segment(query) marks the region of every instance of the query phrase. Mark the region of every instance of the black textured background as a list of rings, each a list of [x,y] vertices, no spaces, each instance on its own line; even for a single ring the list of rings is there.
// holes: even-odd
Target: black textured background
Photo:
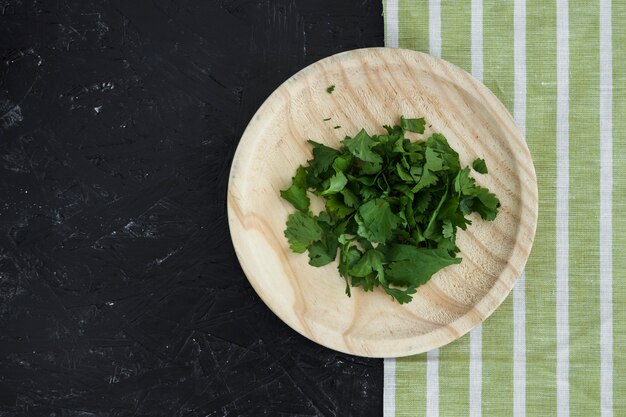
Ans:
[[[227,227],[225,199],[229,166],[242,131],[257,108],[278,84],[309,63],[342,50],[383,44],[381,0],[174,0],[38,1],[0,1],[0,416],[207,416],[380,415],[382,411],[382,362],[339,354],[309,342],[278,320],[255,295],[237,263]]]

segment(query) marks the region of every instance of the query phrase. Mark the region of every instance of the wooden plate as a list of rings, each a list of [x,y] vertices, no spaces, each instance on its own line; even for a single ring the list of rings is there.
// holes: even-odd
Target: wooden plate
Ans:
[[[515,122],[504,106],[484,85],[456,66],[422,53],[398,49],[372,48],[346,52],[322,60],[307,67],[282,84],[257,111],[244,133],[235,155],[229,179],[228,208],[230,230],[239,261],[252,286],[273,312],[292,328],[315,342],[339,351],[367,357],[396,357],[420,353],[449,343],[466,333],[492,313],[507,296],[522,271],[529,254],[534,236],[538,209],[536,177],[529,151]],[[479,184],[490,188],[501,199],[502,207],[495,222],[485,222],[473,214],[473,225],[465,232],[459,231],[458,242],[462,263],[444,269],[418,290],[411,303],[400,305],[380,290],[367,293],[354,288],[350,299],[344,293],[345,283],[336,270],[336,262],[319,269],[308,265],[308,255],[291,253],[283,233],[287,216],[295,210],[278,195],[280,190],[288,187],[297,167],[312,158],[308,138],[336,147],[345,135],[353,136],[364,126],[370,134],[382,133],[382,125],[398,123],[401,115],[408,117],[425,117],[432,131],[443,133],[460,155],[462,165],[469,165],[477,156],[486,159],[489,175],[473,174]],[[325,91],[329,84],[337,87],[331,95]]]

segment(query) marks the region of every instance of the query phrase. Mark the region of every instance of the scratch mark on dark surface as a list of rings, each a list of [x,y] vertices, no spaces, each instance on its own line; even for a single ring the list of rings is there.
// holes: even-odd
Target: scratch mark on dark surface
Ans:
[[[226,214],[226,191],[230,163],[243,129],[261,103],[285,79],[308,64],[342,50],[383,44],[381,1],[285,0],[148,1],[8,0],[0,4],[0,416],[340,416],[379,416],[382,411],[382,362],[339,354],[307,341],[278,320],[257,297],[240,269],[230,240]]]

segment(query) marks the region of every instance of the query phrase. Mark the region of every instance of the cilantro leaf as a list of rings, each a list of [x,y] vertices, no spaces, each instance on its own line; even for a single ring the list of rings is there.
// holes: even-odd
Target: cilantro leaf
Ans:
[[[342,142],[353,155],[365,162],[382,163],[382,158],[379,154],[375,153],[372,149],[376,144],[363,128],[354,138],[346,137]]]
[[[434,173],[428,169],[424,169],[422,174],[417,184],[413,187],[412,191],[415,193],[427,187],[434,185],[439,181],[439,177]]]
[[[356,207],[360,202],[360,198],[349,189],[348,188],[344,188],[341,192],[342,196],[343,196],[345,205],[352,208]]]
[[[365,253],[358,262],[357,262],[350,268],[349,272],[352,276],[359,277],[366,277],[372,273],[376,273],[377,279],[382,283],[386,283],[384,278],[383,255],[375,249],[368,249]]]
[[[381,171],[382,167],[382,164],[380,163],[365,162],[361,164],[360,172],[364,175],[373,175],[377,174]]]
[[[469,176],[470,172],[469,168],[466,167],[458,173],[455,179],[455,191],[463,195],[473,195],[474,191],[476,187],[475,184],[475,180]]]
[[[352,162],[353,157],[350,155],[343,155],[335,158],[332,164],[332,166],[336,172],[343,172],[347,170],[350,166]]]
[[[307,176],[306,171],[301,165],[297,170],[295,175],[292,180],[292,184],[288,189],[280,191],[281,197],[288,201],[298,210],[304,212],[308,212],[310,204],[309,198],[307,194]]]
[[[289,243],[292,250],[297,253],[303,253],[312,242],[322,239],[322,230],[314,218],[301,212],[295,212],[288,217],[287,224],[287,228],[284,233]]]
[[[406,119],[402,116],[400,120],[402,129],[420,134],[423,134],[425,130],[425,118],[413,119]]]
[[[412,299],[412,295],[416,293],[416,287],[410,286],[403,290],[398,288],[393,288],[387,285],[383,285],[384,291],[391,296],[398,302],[401,304],[409,303]]]
[[[442,234],[444,238],[449,239],[454,237],[455,231],[454,227],[451,222],[450,220],[445,220],[443,223]]]
[[[447,266],[460,263],[462,259],[451,256],[447,250],[443,249],[428,249],[418,248],[408,245],[396,245],[391,248],[388,254],[390,262],[386,271],[386,276],[388,281],[396,285],[413,286],[417,286],[421,285],[431,278],[432,275]]]
[[[499,200],[495,195],[485,188],[481,187],[476,187],[474,194],[478,198],[474,200],[474,210],[478,212],[484,220],[494,220],[497,215],[500,204]]]
[[[327,200],[325,206],[327,211],[332,215],[337,218],[342,219],[350,214],[356,210],[348,206],[342,200],[338,195],[333,195]]]
[[[327,238],[313,243],[308,249],[309,253],[309,264],[316,267],[327,265],[335,260],[338,246],[338,242],[336,236],[328,236]]]
[[[486,174],[488,173],[488,169],[487,167],[484,159],[476,158],[473,162],[472,166],[474,170],[482,174]]]
[[[320,143],[310,140],[307,142],[313,146],[313,154],[314,158],[309,163],[318,173],[322,173],[329,169],[337,156],[340,155],[338,151]]]
[[[393,231],[399,223],[400,219],[397,215],[392,212],[389,203],[383,199],[374,199],[362,205],[359,209],[356,218],[359,225],[357,233],[361,236],[368,239],[372,242],[377,242],[381,243],[386,241],[393,236]]]
[[[448,143],[446,137],[439,133],[434,133],[427,139],[426,144],[427,147],[438,151],[441,156],[444,160],[446,167],[450,170],[454,171],[458,171],[460,168],[459,156],[457,152],[452,149]]]
[[[435,151],[432,147],[427,147],[425,153],[426,163],[424,168],[432,172],[436,172],[443,169],[444,160],[440,157],[440,153]]]
[[[410,183],[415,182],[413,177],[408,173],[402,165],[401,163],[397,163],[396,166],[396,171],[399,177],[406,183]]]
[[[415,205],[415,210],[419,213],[424,213],[428,207],[429,204],[431,200],[431,193],[426,191],[424,191],[417,194],[416,193],[417,197],[414,197]]]
[[[335,194],[343,190],[347,183],[347,179],[342,171],[337,171],[335,175],[330,178],[330,182],[328,188],[321,193],[321,195]]]

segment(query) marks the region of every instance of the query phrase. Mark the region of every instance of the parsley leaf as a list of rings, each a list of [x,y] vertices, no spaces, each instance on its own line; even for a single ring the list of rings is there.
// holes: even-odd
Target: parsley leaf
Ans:
[[[297,209],[303,212],[308,212],[310,203],[309,197],[307,195],[307,178],[306,171],[301,165],[297,170],[295,175],[292,180],[292,185],[287,189],[280,192],[281,197],[288,201]]]
[[[382,163],[382,157],[376,153],[371,149],[377,144],[367,133],[363,128],[354,138],[346,137],[342,142],[353,155],[365,162]]]
[[[338,171],[334,176],[330,178],[330,182],[328,188],[321,193],[321,195],[335,194],[343,190],[343,189],[347,183],[347,179],[342,171]]]
[[[333,93],[335,89],[335,85],[331,85],[327,87],[326,91],[328,94],[332,94]]]
[[[461,259],[450,255],[448,251],[444,249],[424,249],[409,245],[395,245],[389,252],[388,256],[390,263],[386,271],[388,280],[395,285],[414,286],[419,286],[429,280],[432,275],[441,269],[447,266],[460,263]]]
[[[403,290],[398,288],[393,288],[384,284],[383,287],[384,291],[391,296],[397,301],[401,304],[409,303],[412,299],[412,295],[416,293],[416,287],[410,286]]]
[[[384,278],[383,255],[375,249],[369,249],[361,258],[361,259],[352,266],[349,271],[350,275],[357,277],[366,277],[372,273],[376,273],[377,279],[382,283],[386,283]]]
[[[303,253],[308,247],[312,243],[322,238],[322,230],[314,218],[309,215],[299,212],[295,212],[288,217],[287,224],[287,228],[284,233],[289,243],[292,250],[297,253]]]
[[[322,173],[329,169],[335,159],[340,153],[336,150],[320,143],[310,140],[307,142],[313,146],[313,160],[309,161],[310,166],[311,166],[315,169],[317,173]]]
[[[362,205],[359,209],[356,218],[359,225],[357,233],[361,236],[373,242],[377,242],[381,243],[386,241],[392,237],[394,229],[398,226],[400,219],[397,215],[393,213],[389,204],[385,199],[374,199]]]
[[[406,119],[402,116],[400,120],[402,129],[416,133],[423,134],[425,130],[425,118],[413,119]]]
[[[476,158],[473,162],[472,166],[474,170],[482,174],[487,174],[488,172],[488,168],[487,168],[485,160],[480,158]]]
[[[314,242],[308,249],[309,253],[309,264],[318,267],[326,265],[334,261],[335,260],[338,247],[338,242],[335,236],[331,235],[322,240]]]

